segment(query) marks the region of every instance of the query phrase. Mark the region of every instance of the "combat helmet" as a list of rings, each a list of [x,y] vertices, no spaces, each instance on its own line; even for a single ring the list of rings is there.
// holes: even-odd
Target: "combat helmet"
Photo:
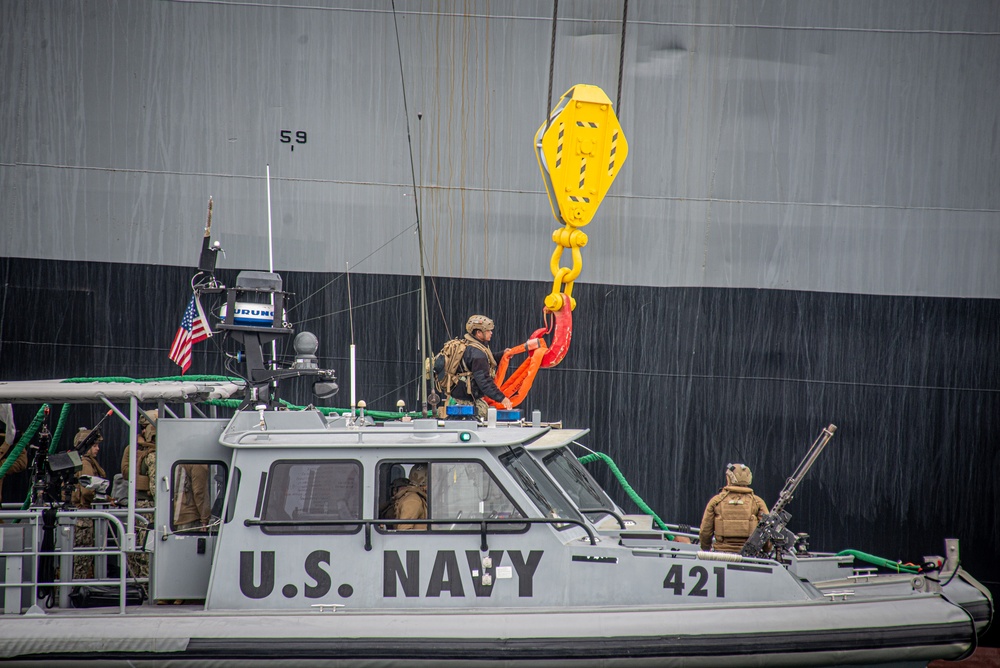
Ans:
[[[427,482],[427,464],[417,464],[412,467],[408,477],[411,484],[418,486],[426,486]]]
[[[88,445],[87,438],[96,430],[84,427],[80,427],[78,431],[74,436],[73,443],[73,447],[83,456],[94,445],[103,442],[103,436],[98,427],[96,437],[94,437]]]
[[[475,330],[492,331],[494,328],[494,322],[489,318],[483,315],[472,315],[468,320],[466,324],[466,332],[471,335]]]
[[[158,409],[152,409],[144,412],[145,414],[139,412],[139,416],[138,420],[140,428],[144,428],[150,424],[149,419],[152,419],[152,423],[154,427],[158,418]],[[150,417],[147,420],[147,414]]]
[[[727,485],[749,487],[752,481],[752,472],[745,464],[728,464],[726,471]]]
[[[159,415],[157,409],[145,411],[146,415],[140,413],[138,422],[139,426],[138,432],[142,440],[149,444],[155,444],[157,429],[156,425]],[[147,420],[146,414],[149,416]]]

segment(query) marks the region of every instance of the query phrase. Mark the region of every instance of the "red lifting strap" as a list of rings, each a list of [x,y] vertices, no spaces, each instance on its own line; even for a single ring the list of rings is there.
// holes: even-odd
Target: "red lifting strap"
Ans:
[[[553,313],[545,309],[547,326],[535,331],[525,343],[505,351],[498,365],[495,381],[500,390],[510,399],[513,406],[518,406],[526,397],[540,368],[557,366],[565,356],[570,346],[572,331],[572,313],[567,295],[562,294],[563,308]],[[528,352],[527,356],[509,378],[505,379],[511,357]],[[548,346],[542,337],[552,331],[552,346]],[[500,404],[486,397],[486,404],[500,408]],[[548,317],[551,313],[555,322],[548,323]]]
[[[562,361],[568,351],[572,336],[572,311],[568,297],[565,293],[561,293],[563,304],[562,308],[552,314],[554,318],[554,332],[552,336],[552,342],[547,353],[542,360],[541,366],[547,368],[556,366]],[[545,309],[547,321],[548,309]],[[549,332],[553,329],[550,325]]]

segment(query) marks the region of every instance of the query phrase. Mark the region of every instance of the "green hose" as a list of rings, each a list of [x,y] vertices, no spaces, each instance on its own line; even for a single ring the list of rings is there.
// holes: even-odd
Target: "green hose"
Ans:
[[[666,525],[658,516],[643,500],[627,481],[624,475],[610,457],[603,453],[592,453],[579,458],[580,463],[587,464],[596,461],[601,461],[606,464],[621,486],[626,493],[636,504],[641,511],[651,516],[659,528],[667,533],[669,539],[674,541],[674,536],[670,534]]]
[[[837,556],[852,556],[856,559],[882,567],[904,573],[919,573],[919,568],[911,566],[907,566],[900,563],[852,549],[847,549],[838,553]]]
[[[0,478],[4,477],[17,459],[33,438],[40,427],[44,419],[45,411],[49,408],[48,404],[43,404],[36,414],[29,426],[22,434],[16,445],[11,449],[6,460],[3,465],[0,465]]]
[[[50,443],[48,454],[53,454],[56,450],[66,423],[71,405],[69,404],[63,404],[55,430]]]

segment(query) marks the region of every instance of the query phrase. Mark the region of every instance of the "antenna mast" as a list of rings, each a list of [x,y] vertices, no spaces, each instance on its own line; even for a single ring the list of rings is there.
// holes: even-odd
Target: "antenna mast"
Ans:
[[[411,171],[416,219],[416,228],[418,240],[420,279],[420,372],[420,393],[421,411],[424,416],[428,416],[428,404],[427,383],[430,364],[427,351],[428,334],[429,330],[427,311],[426,288],[422,228],[413,154],[402,60],[394,0],[392,3],[393,17],[396,37],[404,111],[404,116],[406,120],[407,138]],[[418,112],[418,121],[423,116]]]
[[[269,272],[274,273],[273,254],[273,239],[272,226],[271,197],[270,176],[269,163],[266,163],[266,170],[267,197],[268,217],[268,234],[269,256]],[[276,370],[277,366],[276,345],[276,340],[272,338],[271,345],[271,351],[272,355],[271,368]],[[272,294],[271,304],[273,310],[275,303]],[[285,314],[274,314],[278,318],[283,318]]]

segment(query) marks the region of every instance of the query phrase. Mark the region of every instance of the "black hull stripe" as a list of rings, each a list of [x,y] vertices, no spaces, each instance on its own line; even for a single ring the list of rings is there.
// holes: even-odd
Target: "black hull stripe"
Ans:
[[[877,650],[912,647],[932,648],[973,643],[972,624],[957,622],[950,624],[868,629],[820,630],[790,633],[726,634],[690,636],[641,636],[597,638],[466,639],[462,638],[229,638],[225,639],[193,638],[184,653],[100,653],[101,658],[266,659],[276,658],[317,659],[337,658],[354,660],[399,657],[447,661],[504,659],[511,660],[583,659],[720,657],[730,655],[772,656],[812,653]],[[61,653],[31,657],[37,659],[70,658],[74,655]]]

